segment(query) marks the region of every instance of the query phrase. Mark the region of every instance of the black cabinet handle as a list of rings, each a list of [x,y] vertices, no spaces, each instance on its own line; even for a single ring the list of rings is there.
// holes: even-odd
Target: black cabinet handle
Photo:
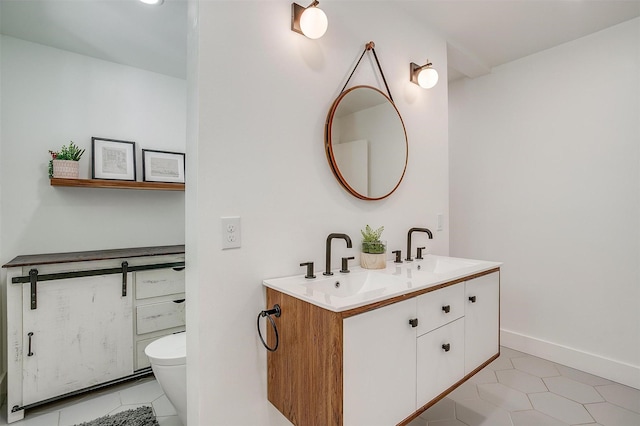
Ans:
[[[34,334],[33,332],[29,332],[28,335],[28,351],[27,356],[31,357],[32,356],[35,354],[32,351],[32,337]]]
[[[418,320],[416,317],[415,319],[411,319],[409,320],[409,324],[414,328],[418,326]]]
[[[442,349],[446,352],[450,351],[451,346],[450,345],[449,343],[442,345]]]
[[[449,313],[450,311],[450,305],[446,305],[442,307],[442,309],[445,313]]]
[[[176,267],[172,268],[172,269],[177,272],[182,271],[186,268],[184,267]]]
[[[476,303],[476,296],[471,296],[467,299],[472,303]]]
[[[185,299],[176,299],[178,300],[173,300],[173,303],[179,304],[185,302]]]

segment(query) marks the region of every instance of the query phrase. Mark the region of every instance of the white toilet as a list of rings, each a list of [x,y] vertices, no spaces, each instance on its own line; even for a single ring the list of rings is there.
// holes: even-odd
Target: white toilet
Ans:
[[[145,349],[145,353],[150,361],[153,372],[157,380],[165,394],[176,410],[179,418],[183,425],[187,426],[187,406],[186,383],[186,332],[182,332],[163,337],[149,344]]]

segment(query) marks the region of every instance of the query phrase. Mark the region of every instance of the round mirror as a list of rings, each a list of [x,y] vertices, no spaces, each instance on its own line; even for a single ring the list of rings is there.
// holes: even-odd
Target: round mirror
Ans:
[[[328,160],[335,176],[345,189],[358,198],[369,200],[377,200],[385,198],[392,194],[399,185],[405,173],[408,155],[408,146],[406,132],[401,116],[390,98],[378,89],[368,86],[355,86],[342,93],[334,102],[329,112],[325,130],[325,147]]]

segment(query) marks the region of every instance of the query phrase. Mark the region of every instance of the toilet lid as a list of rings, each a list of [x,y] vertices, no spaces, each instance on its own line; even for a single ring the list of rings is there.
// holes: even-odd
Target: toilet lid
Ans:
[[[145,353],[149,359],[152,365],[180,365],[186,363],[186,332],[178,333],[163,337],[149,344],[145,349]]]

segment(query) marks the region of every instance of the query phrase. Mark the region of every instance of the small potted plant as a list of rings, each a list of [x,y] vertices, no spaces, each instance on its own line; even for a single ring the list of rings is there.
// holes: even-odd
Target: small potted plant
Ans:
[[[77,179],[79,176],[79,161],[85,151],[77,146],[71,141],[70,141],[69,145],[63,145],[60,151],[49,151],[51,158],[49,162],[49,178],[72,178]]]
[[[363,268],[370,269],[382,269],[386,267],[386,242],[379,240],[384,229],[383,226],[375,230],[374,230],[368,225],[366,225],[365,229],[360,231],[363,238],[362,242],[361,265]]]

